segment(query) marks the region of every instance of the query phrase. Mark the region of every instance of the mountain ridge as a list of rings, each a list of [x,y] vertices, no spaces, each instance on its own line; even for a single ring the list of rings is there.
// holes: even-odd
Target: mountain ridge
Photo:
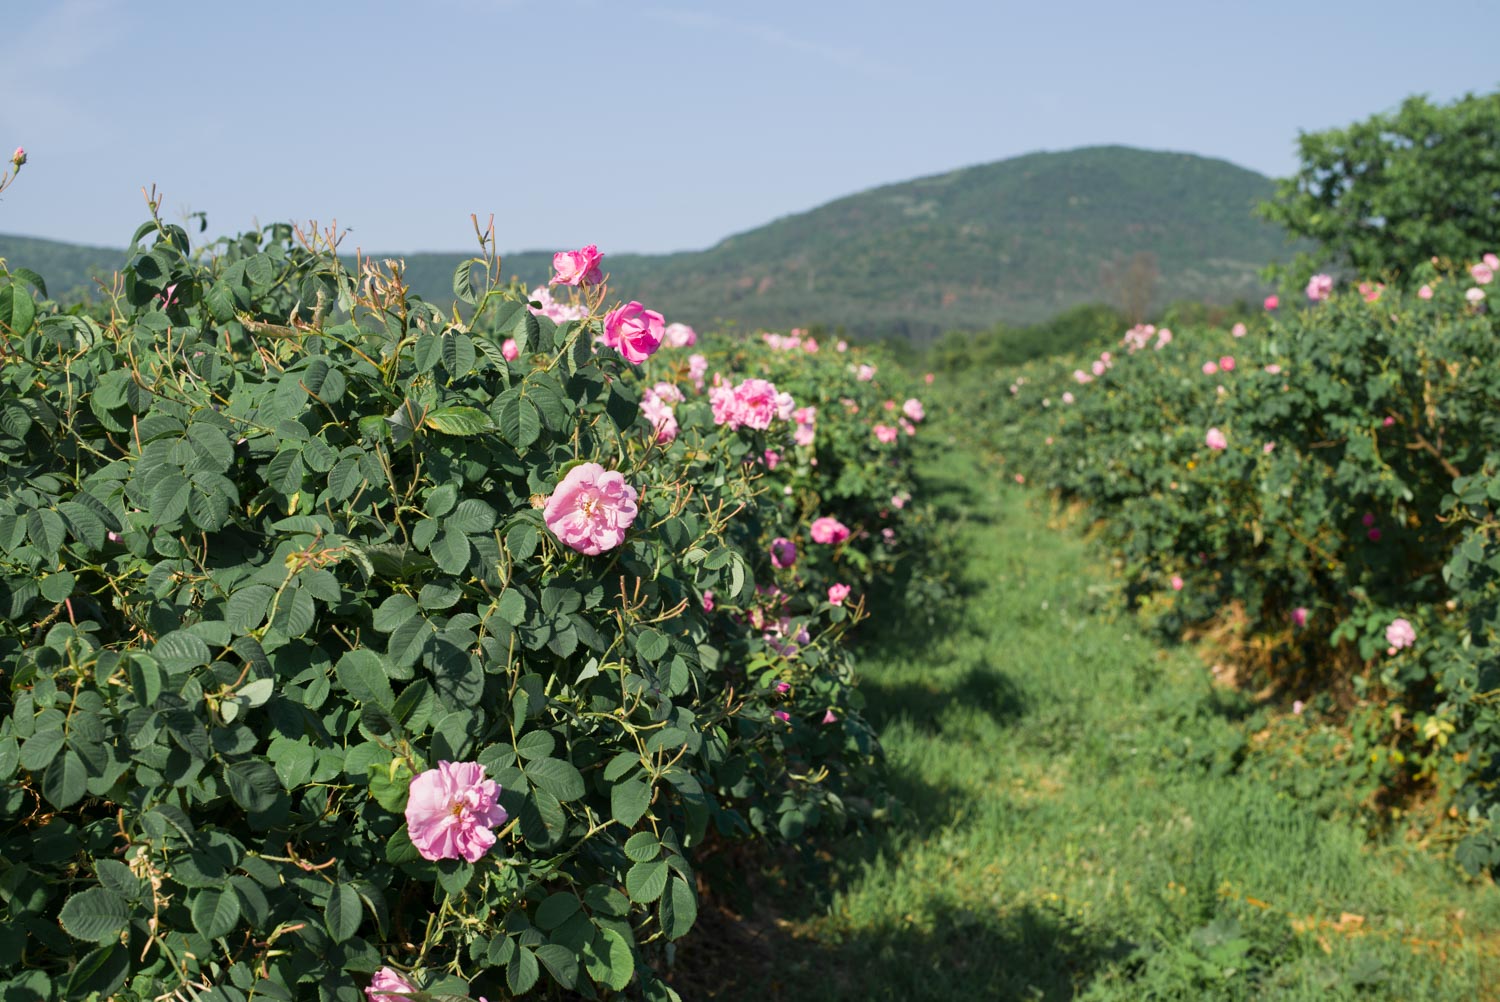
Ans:
[[[1271,260],[1288,260],[1293,251],[1280,229],[1251,215],[1254,206],[1274,191],[1272,179],[1218,158],[1108,144],[1058,152],[1041,151],[865,189],[730,235],[704,250],[648,254],[605,254],[614,297],[640,300],[669,318],[708,328],[782,328],[820,323],[866,337],[899,336],[922,344],[949,330],[1038,322],[1083,302],[1135,300],[1129,312],[1147,312],[1177,298],[1222,303],[1257,299],[1267,291],[1258,273]],[[372,254],[404,258],[409,284],[437,302],[451,298],[451,275],[463,252]],[[504,271],[534,286],[547,279],[551,251],[521,251],[502,256]],[[26,258],[18,241],[67,247],[72,245],[0,235],[0,254],[14,266],[29,266],[63,289],[77,284],[71,273],[58,280]],[[88,248],[93,259],[104,249]]]

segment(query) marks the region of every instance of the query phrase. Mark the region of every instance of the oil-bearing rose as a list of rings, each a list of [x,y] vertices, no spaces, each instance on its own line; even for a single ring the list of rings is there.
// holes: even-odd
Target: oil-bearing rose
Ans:
[[[618,350],[632,364],[640,365],[660,347],[664,334],[664,319],[661,313],[645,309],[641,303],[632,301],[609,312],[605,317],[603,343]]]
[[[577,250],[557,253],[553,256],[554,284],[575,286],[599,283],[603,279],[599,267],[603,256],[593,243]]]
[[[607,471],[598,463],[586,462],[572,468],[558,485],[547,501],[544,510],[544,520],[548,528],[564,544],[586,555],[595,555],[620,545],[637,514],[637,493],[618,471]]]
[[[497,841],[491,828],[504,824],[508,816],[498,802],[500,787],[495,781],[487,778],[484,765],[472,762],[445,762],[414,777],[410,784],[406,816],[410,840],[421,856],[427,860],[462,859],[472,863],[481,858]]]

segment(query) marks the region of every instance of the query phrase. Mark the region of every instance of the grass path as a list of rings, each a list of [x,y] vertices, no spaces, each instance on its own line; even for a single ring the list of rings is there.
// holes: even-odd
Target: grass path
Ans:
[[[1323,817],[1233,765],[1243,732],[1233,718],[1243,699],[1214,689],[1191,650],[1161,651],[1129,623],[1106,615],[1096,553],[1073,534],[1049,529],[1029,496],[1008,485],[975,452],[956,444],[924,470],[952,521],[963,584],[947,626],[908,628],[863,654],[863,685],[887,750],[892,783],[906,810],[883,834],[837,847],[829,890],[813,890],[822,879],[783,873],[772,918],[763,907],[749,924],[761,929],[743,969],[712,998],[775,1000],[1160,999],[1469,999],[1500,997],[1500,892],[1461,881],[1444,861],[1398,846],[1370,846],[1359,832]]]

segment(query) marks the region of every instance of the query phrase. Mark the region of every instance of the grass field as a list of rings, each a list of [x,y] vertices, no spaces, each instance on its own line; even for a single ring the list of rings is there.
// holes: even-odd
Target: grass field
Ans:
[[[1100,555],[1074,533],[1048,528],[1042,500],[1009,484],[974,450],[956,442],[929,460],[925,472],[952,521],[960,593],[936,628],[903,624],[885,631],[862,655],[864,689],[888,752],[890,779],[905,808],[882,834],[829,847],[824,864],[767,869],[760,898],[735,903],[742,921],[710,920],[679,954],[694,996],[734,1000],[1313,999],[1465,1000],[1500,997],[1500,892],[1465,881],[1445,859],[1398,843],[1373,845],[1360,830],[1322,816],[1234,764],[1244,741],[1245,696],[1215,687],[1193,650],[1160,650],[1127,620],[1108,613],[1109,582],[1098,569]]]

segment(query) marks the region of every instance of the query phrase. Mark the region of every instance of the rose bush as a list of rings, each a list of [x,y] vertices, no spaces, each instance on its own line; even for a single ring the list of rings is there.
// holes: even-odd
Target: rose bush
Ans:
[[[638,360],[595,341],[609,335],[596,258],[566,259],[570,300],[544,303],[500,283],[492,245],[453,276],[462,311],[423,303],[403,285],[399,262],[339,262],[336,236],[278,226],[195,250],[182,229],[153,218],[136,235],[119,296],[94,318],[50,304],[38,275],[0,273],[0,325],[7,362],[0,384],[0,593],[0,994],[15,998],[162,997],[359,1000],[362,992],[675,998],[658,974],[666,946],[694,924],[700,855],[728,838],[788,839],[869,819],[879,802],[876,738],[862,718],[844,633],[862,614],[862,594],[920,548],[922,509],[877,500],[913,490],[902,447],[876,449],[867,428],[828,415],[879,408],[879,382],[861,382],[843,353],[785,359],[767,345],[725,342],[691,358],[665,351],[651,311],[623,343],[658,342]],[[845,542],[775,568],[771,540],[804,541],[815,514],[849,526]],[[738,426],[717,422],[705,392],[714,386],[749,386]],[[792,398],[818,412],[816,442],[795,444]],[[790,457],[772,472],[761,457],[774,445]]]

